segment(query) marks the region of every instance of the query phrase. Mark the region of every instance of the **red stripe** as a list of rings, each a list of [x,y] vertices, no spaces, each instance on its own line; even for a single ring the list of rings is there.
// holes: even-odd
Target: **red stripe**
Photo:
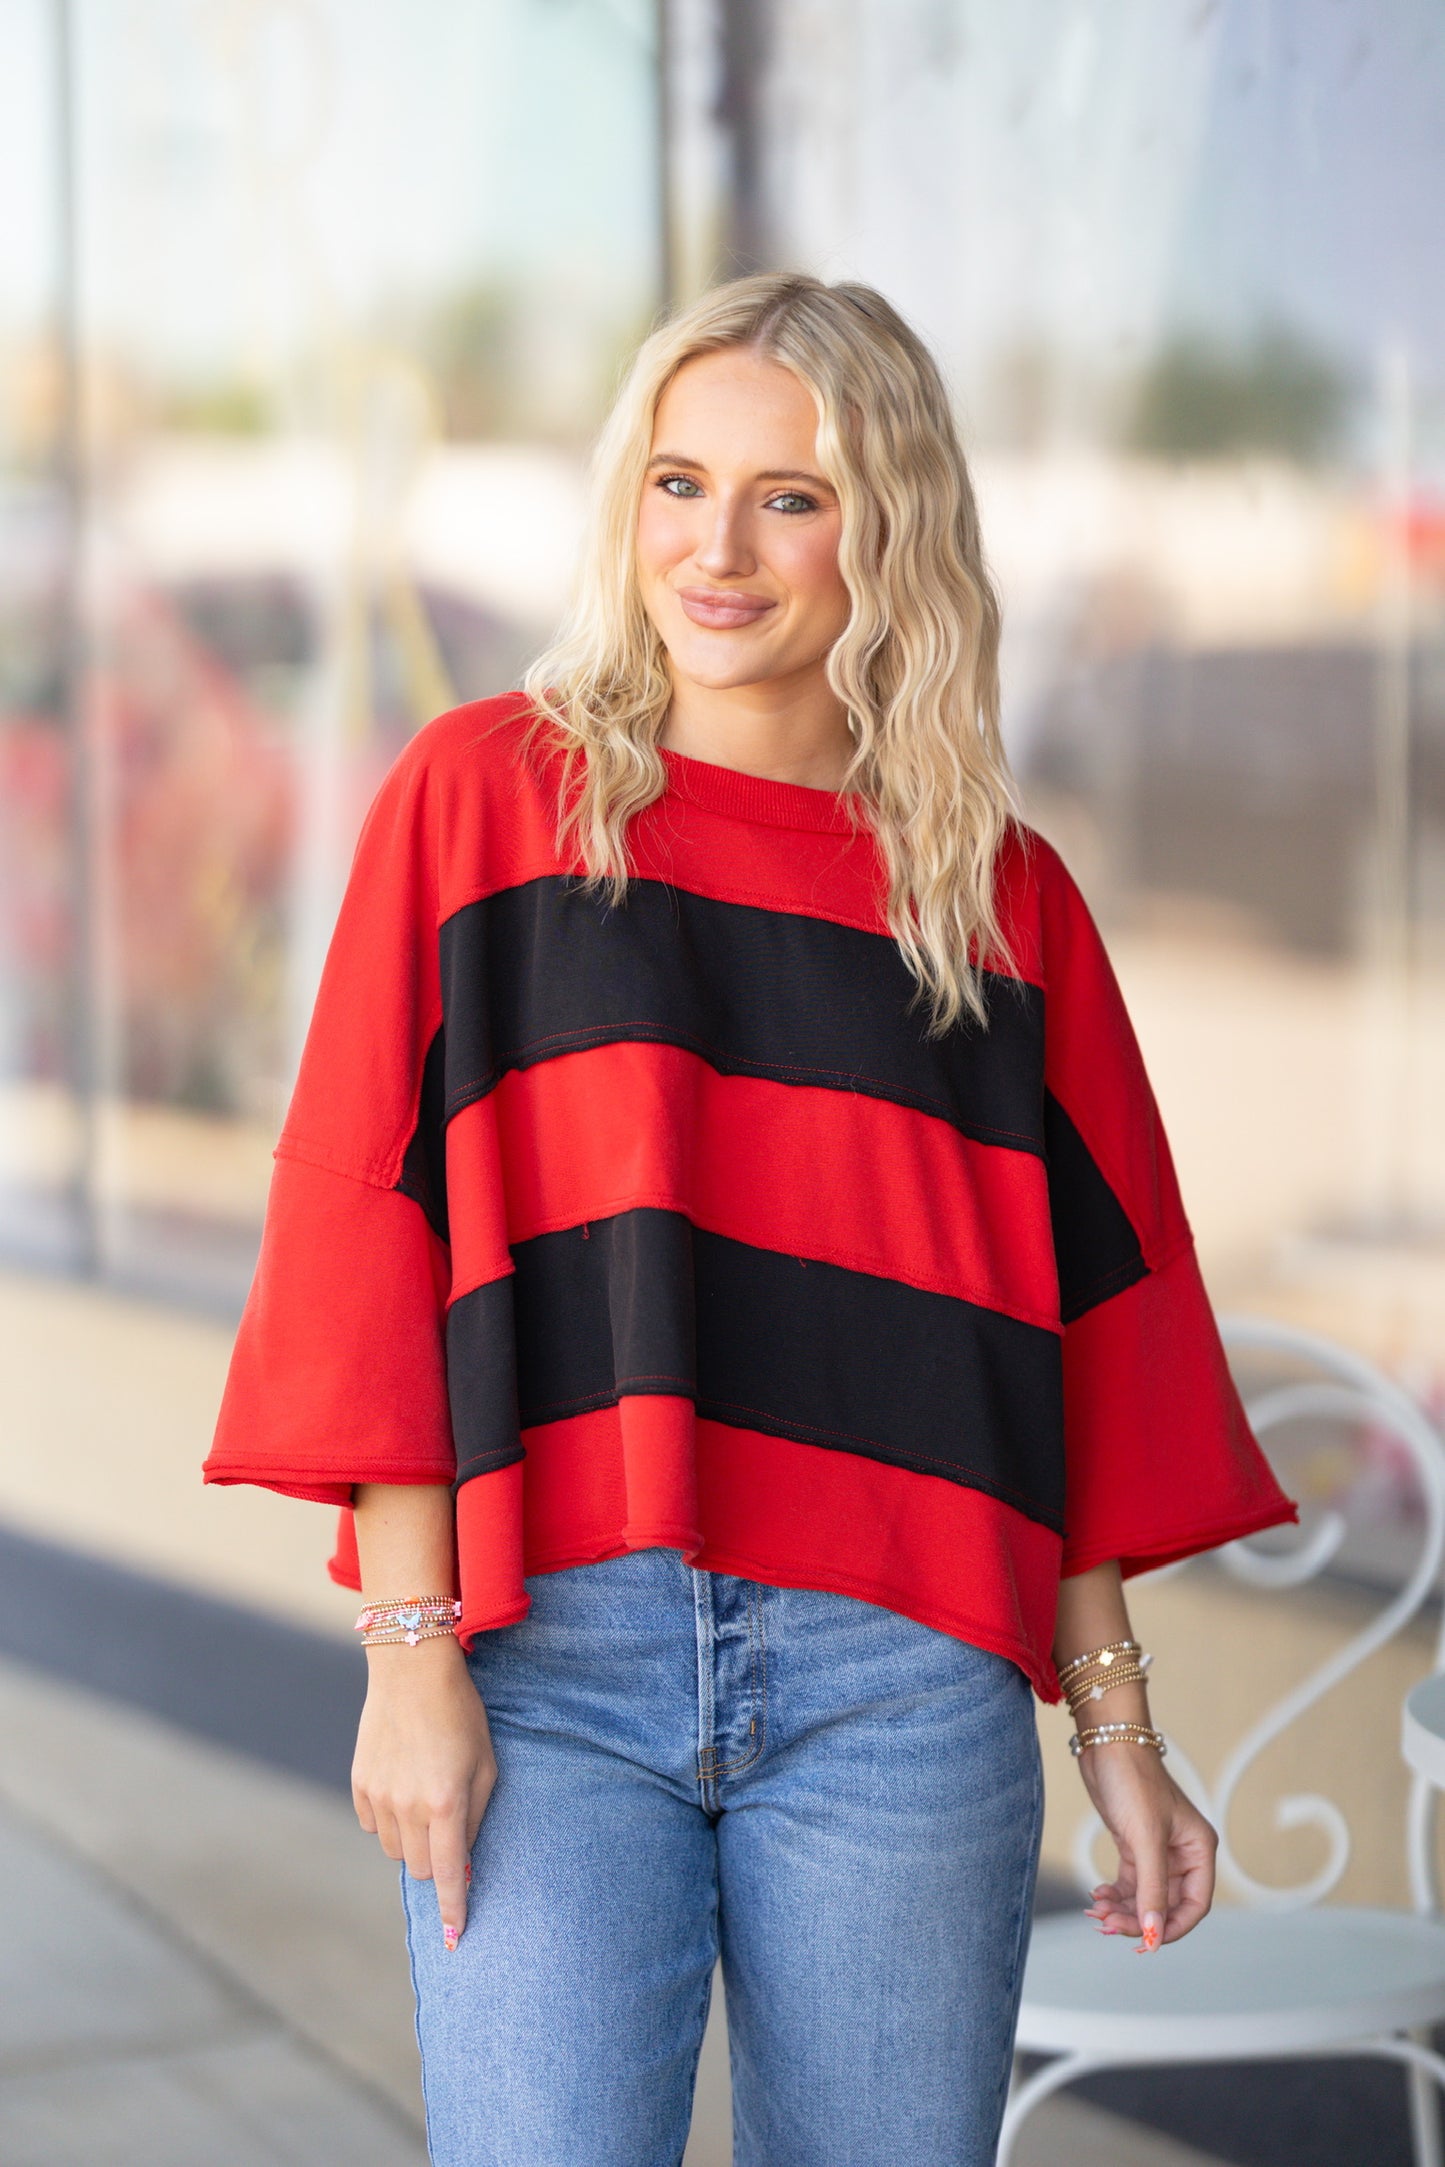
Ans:
[[[465,1484],[456,1499],[464,1638],[526,1615],[525,1576],[657,1545],[679,1548],[692,1564],[780,1585],[820,1588],[871,1601],[1017,1661],[1044,1698],[1058,1698],[1050,1653],[1059,1569],[1059,1538],[978,1491],[849,1455],[696,1419],[689,1401],[640,1399],[524,1432],[527,1460]]]
[[[1113,966],[1081,891],[1051,847],[1040,840],[1041,872],[1038,890],[1046,950],[1051,959],[1047,992],[1046,1083],[1068,1113],[1095,1162],[1133,1224],[1152,1272],[1190,1233],[1170,1148],[1140,1049]]]
[[[442,1323],[448,1281],[447,1253],[415,1204],[398,1191],[351,1179],[282,1152],[276,1158],[257,1270],[236,1339],[205,1474],[210,1481],[256,1481],[324,1497],[336,1482],[450,1482],[455,1468]]]
[[[940,1120],[874,1097],[718,1074],[699,1055],[668,1045],[629,1042],[566,1055],[505,1077],[495,1092],[459,1112],[448,1130],[447,1161],[455,1234],[454,1297],[511,1269],[507,1245],[642,1205],[680,1211],[700,1227],[755,1246],[899,1280],[1058,1330],[1057,1285],[1044,1162],[1038,1155],[979,1143]],[[505,1195],[505,1225],[494,1201]]]
[[[1075,1320],[1064,1337],[1065,1432],[1068,1439],[1068,1532],[1062,1565],[1070,1575],[1117,1557],[1125,1576],[1300,1516],[1281,1488],[1249,1425],[1214,1319],[1194,1247],[1191,1242],[1161,1268]]]

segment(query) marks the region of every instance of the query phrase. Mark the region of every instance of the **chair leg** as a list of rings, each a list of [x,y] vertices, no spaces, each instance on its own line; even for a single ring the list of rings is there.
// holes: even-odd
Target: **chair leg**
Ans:
[[[1011,2089],[1001,2128],[994,2167],[1012,2167],[1014,2149],[1022,2124],[1041,2102],[1079,2077],[1107,2067],[1117,2066],[1106,2057],[1076,2053],[1063,2055],[1047,2063],[1021,2084],[1015,2083]]]
[[[1409,2103],[1414,2167],[1445,2167],[1445,2149],[1442,2145],[1440,2106],[1440,2088],[1430,2072],[1417,2063],[1410,2063],[1408,2070]],[[1429,2032],[1416,2032],[1410,2037],[1426,2051],[1430,2046]]]
[[[1440,2093],[1445,2087],[1445,2058],[1431,2047],[1428,2032],[1352,2041],[1346,2051],[1374,2055],[1404,2063],[1408,2074],[1414,2167],[1445,2167],[1445,2151],[1441,2140]],[[1136,2066],[1110,2057],[1079,2053],[1062,2055],[1040,2067],[1027,2081],[1012,2085],[1001,2128],[994,2167],[1013,2167],[1015,2145],[1024,2120],[1047,2098],[1080,2077],[1103,2069]]]
[[[1350,2044],[1348,2051],[1370,2054],[1404,2063],[1410,2075],[1410,2115],[1416,2167],[1440,2167],[1441,2149],[1439,2114],[1439,2091],[1445,2087],[1445,2058],[1430,2046],[1428,2031],[1362,2040]]]

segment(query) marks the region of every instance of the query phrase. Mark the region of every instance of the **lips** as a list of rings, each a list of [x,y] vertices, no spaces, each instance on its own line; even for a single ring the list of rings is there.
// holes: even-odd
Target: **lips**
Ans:
[[[688,588],[677,590],[680,605],[691,621],[710,629],[738,629],[754,624],[775,606],[771,599],[753,595],[724,593],[714,590]]]

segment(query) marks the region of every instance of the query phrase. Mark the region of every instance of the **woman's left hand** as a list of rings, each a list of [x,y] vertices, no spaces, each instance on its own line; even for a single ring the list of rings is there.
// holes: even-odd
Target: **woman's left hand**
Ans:
[[[1145,1953],[1188,1933],[1210,1909],[1214,1890],[1217,1832],[1173,1781],[1156,1750],[1146,1745],[1110,1744],[1086,1748],[1079,1758],[1085,1786],[1119,1851],[1118,1878],[1095,1887],[1086,1915],[1096,1918],[1103,1932],[1141,1937],[1138,1953]]]

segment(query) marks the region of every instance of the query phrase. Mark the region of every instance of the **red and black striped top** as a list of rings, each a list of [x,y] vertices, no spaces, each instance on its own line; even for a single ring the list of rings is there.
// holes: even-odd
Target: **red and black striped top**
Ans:
[[[649,1545],[676,1545],[698,1566],[869,1599],[1012,1658],[1047,1700],[1059,1697],[1050,1652],[1059,1577],[1117,1557],[1126,1574],[1297,1516],[1260,1452],[1227,1367],[1151,1087],[1100,935],[1066,866],[1036,830],[1012,828],[998,862],[999,908],[1018,969],[986,968],[987,1032],[970,1018],[934,1041],[883,913],[878,847],[831,792],[758,778],[665,750],[669,789],[628,828],[635,879],[620,909],[588,896],[554,847],[555,755],[522,756],[526,700],[512,694],[460,708],[422,729],[385,779],[362,830],[276,1159],[261,1248],[205,1476],[348,1506],[354,1483],[454,1483],[463,1638],[526,1614],[525,1576]],[[355,1544],[345,1511],[333,1574],[356,1585]]]

